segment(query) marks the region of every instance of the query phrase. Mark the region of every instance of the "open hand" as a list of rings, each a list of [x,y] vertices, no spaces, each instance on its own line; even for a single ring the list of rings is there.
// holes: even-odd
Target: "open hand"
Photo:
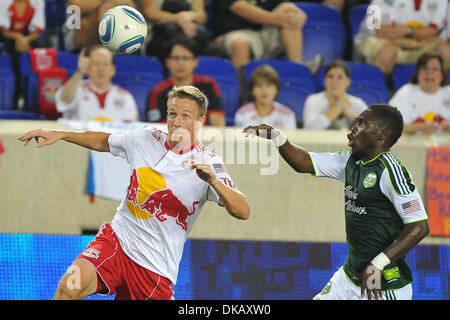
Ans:
[[[381,280],[383,275],[383,271],[374,266],[374,265],[370,263],[362,270],[360,277],[353,277],[353,279],[361,282],[361,298],[365,298],[364,297],[366,293],[368,300],[372,300],[372,294],[375,300],[381,300],[384,298],[382,297]]]
[[[277,137],[280,133],[279,130],[275,129],[269,125],[263,124],[256,126],[248,126],[241,131],[246,134],[245,135],[247,138],[249,135],[256,136],[257,136],[268,139],[273,139]]]
[[[31,141],[29,140],[35,139],[38,148],[44,147],[45,146],[50,145],[61,139],[61,133],[57,131],[47,130],[43,129],[40,129],[36,130],[30,131],[23,135],[17,138],[18,140],[23,141],[24,141],[24,146],[29,145],[27,144]],[[44,139],[43,141],[39,141],[39,137]]]

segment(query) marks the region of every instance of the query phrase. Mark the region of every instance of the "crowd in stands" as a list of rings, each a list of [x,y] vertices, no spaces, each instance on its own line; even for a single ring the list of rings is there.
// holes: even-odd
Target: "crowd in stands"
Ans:
[[[0,119],[2,110],[35,112],[45,119],[62,117],[75,120],[131,121],[166,122],[166,98],[172,87],[180,85],[195,85],[205,93],[208,99],[207,125],[215,126],[233,125],[241,127],[264,123],[280,128],[320,130],[349,128],[357,115],[374,102],[392,104],[402,112],[405,122],[405,133],[450,132],[450,89],[447,78],[450,65],[450,8],[448,0],[315,0],[307,1],[257,0],[251,1],[235,0],[1,0],[0,5],[0,55],[8,55],[15,80],[13,101],[9,105],[0,104]],[[137,98],[134,90],[114,82],[125,74],[119,70],[116,57],[100,44],[97,30],[100,19],[107,10],[118,5],[129,5],[141,11],[148,23],[148,36],[145,45],[134,55],[158,62],[161,67],[161,78],[153,77],[151,86],[147,83],[146,99]],[[45,96],[53,102],[57,116],[50,117],[41,111],[39,98],[30,98],[33,85],[46,87]],[[239,95],[237,99],[230,99],[230,89],[225,88],[226,80],[220,78],[219,62],[231,65],[234,73],[232,92]],[[216,73],[198,72],[204,57],[214,57],[218,61]],[[370,74],[363,67],[379,73],[381,78],[365,79],[372,87],[365,88],[359,77],[359,73]],[[385,88],[388,95],[371,99],[360,92],[373,90],[380,94]],[[296,70],[301,65],[307,77],[288,76],[285,70]],[[63,66],[61,52],[76,56],[76,61]],[[132,74],[134,81],[147,80],[151,76]],[[3,83],[1,79],[6,67],[0,60],[0,92]],[[46,82],[40,72],[52,70]],[[80,13],[77,27],[73,20],[73,13]],[[264,62],[256,67],[248,68],[254,62]],[[51,81],[54,74],[62,75],[56,81]],[[289,90],[297,90],[297,96],[289,95]],[[42,95],[38,87],[34,96]],[[402,77],[399,70],[408,70]],[[37,80],[33,80],[33,73],[38,73]],[[32,70],[25,74],[25,66]],[[305,90],[298,90],[299,83]],[[0,100],[7,94],[0,93]],[[299,91],[305,95],[299,99]]]

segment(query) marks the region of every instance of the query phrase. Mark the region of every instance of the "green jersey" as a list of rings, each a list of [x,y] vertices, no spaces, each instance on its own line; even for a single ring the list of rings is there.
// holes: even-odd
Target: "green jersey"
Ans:
[[[389,152],[382,153],[370,161],[364,162],[358,159],[349,148],[336,153],[309,153],[315,168],[315,177],[330,177],[345,183],[345,214],[346,240],[349,250],[347,258],[343,266],[344,271],[349,279],[357,285],[361,284],[352,277],[359,277],[363,269],[370,263],[372,259],[394,242],[406,224],[417,221],[427,219],[427,217],[422,200],[407,169]],[[413,281],[411,271],[404,257],[402,257],[386,266],[383,271],[382,290],[398,289]]]

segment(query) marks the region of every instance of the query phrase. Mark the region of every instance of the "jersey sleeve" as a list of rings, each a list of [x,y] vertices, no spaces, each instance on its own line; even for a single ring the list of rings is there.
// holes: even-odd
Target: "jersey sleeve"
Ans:
[[[326,129],[330,126],[331,122],[329,120],[323,112],[321,112],[322,109],[318,107],[318,104],[323,105],[321,104],[328,103],[328,101],[323,101],[318,94],[313,94],[308,96],[305,102],[303,113],[303,118],[304,122],[303,125],[304,129],[317,130],[322,130]]]
[[[11,20],[8,14],[8,6],[7,1],[0,1],[0,28],[10,29],[11,25]]]
[[[410,100],[412,95],[411,94],[410,85],[406,84],[399,89],[393,96],[390,100],[389,104],[397,108],[402,114],[405,124],[410,124],[416,119],[413,119],[413,113],[414,109],[411,106]]]
[[[216,176],[222,183],[231,188],[239,192],[240,192],[234,183],[231,176],[227,171],[225,166],[222,160],[219,156],[215,156],[210,164],[211,167],[214,171]],[[217,193],[211,185],[208,185],[207,200],[217,202],[220,206],[224,206],[220,199],[219,195]]]
[[[79,85],[72,101],[68,103],[63,102],[61,99],[62,92],[63,88],[63,86],[59,87],[55,95],[55,104],[58,112],[65,113],[70,111],[76,109],[76,108],[78,104],[79,98],[81,94],[81,85]]]
[[[405,191],[400,191],[394,186],[395,182],[393,183],[389,172],[386,168],[381,176],[380,185],[381,192],[391,201],[404,224],[406,224],[414,222],[428,219],[424,206],[423,202],[419,193],[415,187],[412,191],[408,193]],[[408,173],[410,184],[413,185],[413,183]]]
[[[129,108],[127,114],[127,119],[124,120],[131,121],[139,121],[140,119],[138,108],[138,107],[135,100],[133,95],[130,92],[128,95],[127,102],[128,100],[127,105]]]
[[[132,151],[132,150],[136,149],[136,141],[139,141],[140,138],[137,136],[145,129],[141,128],[139,129],[122,132],[114,132],[109,136],[108,141],[110,149],[110,153],[115,156],[118,156],[123,158],[129,162],[129,157]]]
[[[314,168],[315,174],[314,172],[313,176],[318,177],[327,177],[335,179],[345,183],[345,170],[347,162],[351,155],[351,150],[349,147],[348,149],[344,149],[336,153],[318,153],[310,152],[309,155],[312,161]]]
[[[433,10],[433,14],[429,14],[431,19],[430,18],[429,25],[427,26],[433,27],[438,29],[442,29],[446,26],[448,1],[437,1],[430,5],[433,5],[437,7]]]
[[[33,0],[32,4],[35,10],[35,12],[32,18],[28,27],[28,31],[31,32],[40,32],[44,31],[46,27],[45,14],[45,1],[41,1]]]
[[[241,111],[240,113],[239,110],[235,113],[234,120],[234,125],[237,127],[243,127],[245,126],[245,122],[244,118]]]

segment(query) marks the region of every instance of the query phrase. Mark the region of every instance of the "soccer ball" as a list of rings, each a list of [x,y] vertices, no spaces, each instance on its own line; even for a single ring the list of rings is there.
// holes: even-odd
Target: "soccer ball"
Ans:
[[[147,34],[147,25],[145,20],[141,13],[132,7],[121,5],[112,8],[105,12],[99,24],[98,31],[100,39],[103,45],[107,47],[113,52],[121,54],[130,54],[138,50],[145,41]]]

